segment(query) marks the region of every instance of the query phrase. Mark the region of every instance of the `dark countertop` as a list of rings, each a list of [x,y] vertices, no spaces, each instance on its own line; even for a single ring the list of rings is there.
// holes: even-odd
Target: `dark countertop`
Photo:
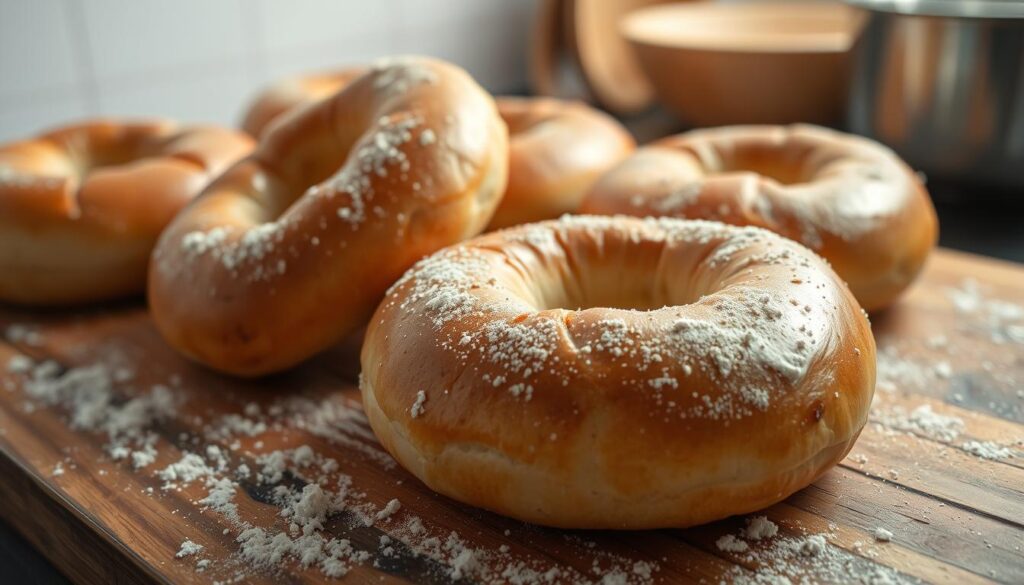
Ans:
[[[1024,263],[1024,189],[1016,193],[998,189],[945,184],[929,185],[940,220],[940,246],[1017,262]]]
[[[60,584],[69,582],[48,560],[6,522],[0,521],[0,582],[4,583],[33,584]]]

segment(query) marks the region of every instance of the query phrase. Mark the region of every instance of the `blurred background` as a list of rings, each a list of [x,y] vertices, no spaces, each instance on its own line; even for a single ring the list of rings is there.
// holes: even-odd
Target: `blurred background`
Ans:
[[[465,67],[486,89],[499,94],[547,94],[586,99],[620,117],[641,142],[696,126],[749,122],[814,122],[867,135],[890,145],[926,176],[940,215],[942,245],[1024,262],[1024,3],[1017,0],[852,0],[848,3],[808,1],[797,6],[766,2],[667,2],[663,0],[181,0],[1,0],[0,5],[0,142],[17,139],[77,119],[99,115],[172,117],[183,121],[237,125],[247,104],[259,89],[283,77],[365,63],[388,54],[414,53],[438,56]],[[59,582],[63,578],[6,526],[0,522],[0,582]]]
[[[926,177],[940,212],[944,245],[1024,261],[1024,228],[1020,224],[1024,185],[1024,7],[1022,0],[855,0],[826,2],[614,0],[375,0],[371,3],[342,0],[3,0],[0,4],[0,141],[13,140],[73,120],[96,115],[164,116],[184,121],[237,125],[255,92],[284,77],[366,63],[382,56],[406,53],[434,55],[463,66],[486,88],[496,94],[542,94],[585,99],[619,116],[642,142],[689,128],[737,123],[817,123],[866,135],[888,144]]]
[[[397,53],[431,54],[461,64],[492,92],[523,92],[527,86],[525,39],[529,34],[536,1],[458,0],[427,1],[415,0],[176,0],[172,2],[141,0],[3,0],[0,4],[0,140],[7,141],[71,119],[97,115],[159,115],[187,121],[236,125],[247,100],[261,87],[284,76],[354,64]]]

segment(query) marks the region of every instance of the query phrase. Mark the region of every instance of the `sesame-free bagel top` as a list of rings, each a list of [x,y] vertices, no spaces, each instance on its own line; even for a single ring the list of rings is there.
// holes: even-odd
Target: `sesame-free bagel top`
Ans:
[[[602,174],[627,157],[635,150],[635,141],[627,130],[612,117],[581,102],[567,101],[550,98],[525,98],[504,97],[496,99],[499,113],[509,126],[509,181],[504,195],[487,229],[491,230],[526,223],[556,218],[566,213],[575,213],[586,191]]]
[[[545,98],[499,97],[495,99],[499,113],[509,127],[509,167],[507,188],[486,230],[558,217],[576,211],[587,189],[605,172],[635,151],[635,141],[626,129],[612,117],[581,102]],[[275,121],[291,111],[307,106],[340,90],[364,72],[365,68],[354,67],[335,71],[299,76],[279,81],[260,93],[246,111],[241,127],[254,136],[258,136]]]
[[[445,249],[418,263],[393,286],[370,322],[363,347],[361,387],[368,419],[383,445],[409,470],[435,490],[459,500],[531,522],[562,527],[633,529],[692,525],[763,508],[805,486],[846,455],[866,421],[875,381],[875,347],[867,319],[846,287],[819,257],[797,244],[759,228],[739,228],[711,222],[617,217],[569,217],[488,234]]]
[[[148,119],[98,118],[71,124],[25,139],[0,145],[0,302],[52,306],[86,303],[141,293],[145,285],[149,257],[158,236],[174,216],[222,171],[252,150],[253,140],[239,132],[213,126],[182,126],[170,120]]]
[[[481,232],[489,219],[505,186],[507,165],[507,131],[490,96],[461,69],[434,59],[409,57],[382,63],[337,94],[295,113],[263,134],[254,154],[227,171],[172,223],[160,240],[151,262],[149,298],[154,320],[169,343],[188,356],[221,371],[242,375],[258,375],[289,367],[333,343],[364,322],[387,288],[416,260],[433,251]]]
[[[241,128],[254,137],[258,137],[275,121],[291,110],[315,102],[341,90],[345,86],[367,72],[367,67],[351,67],[345,69],[304,75],[283,79],[272,84],[260,92],[247,107],[240,124]]]
[[[916,278],[937,239],[937,221],[933,206],[921,179],[889,148],[866,138],[808,125],[785,126],[737,126],[701,129],[661,139],[643,148],[601,177],[584,197],[580,212],[607,215],[662,216],[723,221],[730,224],[760,226],[805,244],[825,258],[850,287],[861,306],[870,312],[887,307]]]

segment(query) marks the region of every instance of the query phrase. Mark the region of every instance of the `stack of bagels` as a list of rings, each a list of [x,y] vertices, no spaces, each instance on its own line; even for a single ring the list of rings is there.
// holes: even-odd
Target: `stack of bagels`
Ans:
[[[66,307],[146,292],[154,321],[169,345],[193,360],[227,374],[252,377],[292,367],[365,326],[360,383],[366,415],[381,442],[403,466],[435,490],[455,499],[527,521],[572,528],[684,527],[763,508],[804,487],[844,457],[865,423],[875,384],[875,347],[866,313],[889,306],[917,275],[936,240],[937,222],[924,184],[892,151],[870,140],[812,126],[743,126],[697,130],[640,147],[617,121],[585,104],[538,98],[493,98],[457,66],[430,58],[402,57],[363,67],[287,80],[268,88],[246,109],[242,131],[157,120],[90,120],[0,146],[0,303]]]

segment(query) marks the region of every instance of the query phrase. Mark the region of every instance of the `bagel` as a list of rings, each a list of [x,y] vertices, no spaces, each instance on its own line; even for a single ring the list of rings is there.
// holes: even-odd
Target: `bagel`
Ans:
[[[270,123],[286,112],[296,108],[319,100],[339,91],[349,83],[367,71],[366,67],[351,67],[351,68],[328,72],[298,76],[282,80],[271,85],[258,94],[249,105],[243,117],[241,128],[254,137],[259,137]]]
[[[739,126],[695,131],[661,140],[644,148],[602,177],[583,198],[581,213],[679,217],[717,220],[732,224],[764,227],[807,245],[829,261],[868,312],[889,306],[917,276],[937,239],[936,213],[921,179],[889,149],[871,140],[813,126]]]
[[[458,67],[424,57],[385,61],[335,95],[296,112],[264,133],[252,155],[231,167],[169,225],[153,253],[149,283],[149,300],[154,321],[168,343],[187,356],[220,371],[252,377],[284,369],[324,349],[364,322],[386,290],[415,261],[436,250],[479,233],[490,218],[505,187],[507,167],[507,131],[490,96]]]
[[[554,218],[577,210],[585,192],[602,174],[635,151],[636,144],[629,132],[614,118],[581,102],[544,98],[498,97],[496,101],[499,113],[509,127],[509,175],[507,189],[487,230]],[[333,72],[296,77],[279,82],[260,94],[246,112],[242,128],[256,137],[277,117],[286,112],[314,102],[340,90],[366,70],[360,67]]]
[[[380,442],[402,465],[431,488],[454,499],[526,521],[558,527],[636,529],[689,526],[764,508],[801,489],[843,458],[865,424],[875,384],[875,347],[868,320],[847,288],[823,260],[799,244],[762,229],[672,218],[570,217],[496,232],[447,248],[418,263],[392,287],[370,321],[361,354],[361,390],[368,419]]]
[[[576,211],[587,189],[605,172],[630,155],[635,149],[635,141],[626,129],[612,117],[583,103],[546,98],[518,98],[506,97],[497,99],[499,112],[509,127],[510,136],[509,149],[510,153],[508,186],[488,230],[553,218]]]
[[[202,190],[214,176],[252,150],[252,139],[235,131],[213,127],[183,127],[169,121],[99,119],[62,127],[35,137],[0,146],[0,301],[35,306],[69,305],[112,299],[142,292],[145,285],[149,255],[162,229],[184,205]]]

